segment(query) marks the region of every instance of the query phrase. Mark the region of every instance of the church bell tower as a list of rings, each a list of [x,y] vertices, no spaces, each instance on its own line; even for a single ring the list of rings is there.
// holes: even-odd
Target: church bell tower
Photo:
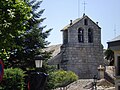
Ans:
[[[90,19],[87,15],[84,14],[82,17],[77,19],[73,21],[71,19],[70,23],[61,30],[63,34],[63,43],[61,47],[61,62],[60,67],[65,70],[70,70],[74,72],[81,78],[93,78],[94,75],[97,75],[97,68],[99,65],[103,65],[103,45],[101,43],[101,29],[98,25],[98,22],[96,23]]]

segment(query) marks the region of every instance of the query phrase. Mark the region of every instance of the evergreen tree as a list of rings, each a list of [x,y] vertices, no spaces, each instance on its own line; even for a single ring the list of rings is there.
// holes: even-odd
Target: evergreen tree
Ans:
[[[32,10],[30,14],[31,14],[31,18],[28,20],[26,22],[28,26],[26,32],[20,37],[16,37],[16,43],[20,46],[22,46],[22,48],[20,49],[17,48],[17,49],[12,50],[13,54],[12,53],[9,59],[9,63],[10,62],[12,67],[19,67],[23,69],[24,70],[26,70],[28,68],[33,68],[35,64],[34,63],[34,59],[35,55],[37,55],[41,54],[46,61],[50,56],[48,53],[43,51],[43,47],[44,48],[50,43],[45,40],[48,36],[50,31],[51,31],[51,29],[43,31],[45,30],[43,29],[47,26],[42,26],[42,22],[46,19],[45,18],[41,18],[41,16],[44,11],[44,9],[40,9],[40,4],[43,2],[41,1],[33,0],[30,2],[27,1],[28,5],[32,8]]]

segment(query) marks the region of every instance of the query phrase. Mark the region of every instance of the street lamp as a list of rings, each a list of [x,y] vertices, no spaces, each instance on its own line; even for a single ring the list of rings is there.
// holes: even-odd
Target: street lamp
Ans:
[[[94,75],[93,80],[93,86],[94,90],[97,90],[96,83],[97,85],[97,77],[98,76]]]
[[[42,68],[43,58],[41,55],[36,55],[34,59],[35,59],[35,64],[36,68]]]
[[[44,90],[45,85],[47,78],[48,75],[43,72],[44,71],[37,70],[36,71],[31,73],[30,78],[29,86],[30,86],[29,90]],[[41,55],[36,55],[34,59],[35,61],[35,65],[37,69],[42,69],[42,63],[44,59],[43,59]]]

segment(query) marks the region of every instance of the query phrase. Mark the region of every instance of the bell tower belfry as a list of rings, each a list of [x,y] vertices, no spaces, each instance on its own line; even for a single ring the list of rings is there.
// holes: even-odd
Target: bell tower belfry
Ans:
[[[61,47],[61,60],[60,67],[65,70],[70,70],[76,73],[81,78],[93,78],[94,75],[97,75],[97,68],[99,65],[103,65],[103,45],[101,43],[101,29],[98,25],[98,23],[93,22],[88,16],[84,14],[82,17],[77,19],[73,21],[71,19],[70,23],[61,30],[63,34],[63,43]]]

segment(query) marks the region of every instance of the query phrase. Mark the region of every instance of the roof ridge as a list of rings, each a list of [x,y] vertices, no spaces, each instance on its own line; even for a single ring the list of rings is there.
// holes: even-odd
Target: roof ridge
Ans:
[[[113,40],[111,40],[107,42],[119,41],[120,39],[120,35],[117,36],[112,39]]]
[[[98,26],[100,28],[97,23],[96,23],[90,18],[86,15],[83,15],[83,16],[72,21],[73,20],[70,20],[70,24],[66,25],[61,31],[65,30],[72,26],[81,20],[85,18],[87,18],[91,20],[91,22],[92,22]]]

